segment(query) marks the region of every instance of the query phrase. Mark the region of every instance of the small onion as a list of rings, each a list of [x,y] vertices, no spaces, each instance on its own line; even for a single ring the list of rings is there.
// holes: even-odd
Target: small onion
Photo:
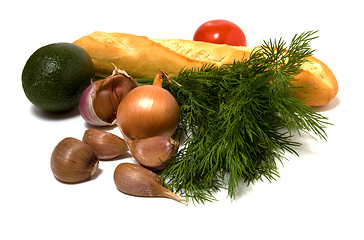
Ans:
[[[121,101],[117,111],[117,125],[126,138],[133,139],[139,139],[157,136],[164,136],[168,137],[172,136],[176,129],[180,119],[180,110],[177,102],[171,93],[161,87],[152,85],[144,85],[136,88],[129,92],[127,96]]]

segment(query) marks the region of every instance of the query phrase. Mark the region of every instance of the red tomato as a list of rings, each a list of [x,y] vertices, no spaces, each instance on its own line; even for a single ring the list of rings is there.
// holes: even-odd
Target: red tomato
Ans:
[[[211,20],[201,25],[196,31],[194,35],[193,40],[197,41],[201,41],[214,43],[221,44],[226,44],[236,46],[247,46],[246,38],[244,33],[239,26],[229,21],[225,20]]]

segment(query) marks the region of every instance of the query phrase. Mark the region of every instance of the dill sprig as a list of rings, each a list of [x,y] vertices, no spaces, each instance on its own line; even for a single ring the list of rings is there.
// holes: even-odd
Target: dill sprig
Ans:
[[[315,31],[310,31],[295,36],[288,47],[284,39],[265,41],[262,47],[253,51],[248,59],[220,66],[206,65],[198,69],[183,69],[178,76],[173,79],[183,86],[175,84],[167,84],[163,86],[172,93],[178,102],[181,110],[181,121],[177,132],[185,135],[184,146],[175,156],[171,162],[161,175],[167,186],[187,199],[199,203],[216,200],[214,196],[216,192],[222,189],[227,189],[229,197],[234,199],[240,183],[245,182],[250,184],[258,180],[266,179],[270,181],[274,180],[279,176],[277,164],[283,160],[286,152],[298,155],[295,149],[302,144],[293,140],[294,134],[299,134],[303,131],[313,133],[322,139],[326,139],[325,127],[328,123],[327,118],[318,113],[295,97],[294,92],[298,87],[293,86],[294,76],[300,72],[300,67],[313,52],[310,48],[310,41],[316,38]]]

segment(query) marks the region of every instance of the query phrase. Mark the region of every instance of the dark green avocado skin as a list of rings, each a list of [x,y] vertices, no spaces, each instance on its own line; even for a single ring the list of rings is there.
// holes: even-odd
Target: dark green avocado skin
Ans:
[[[67,111],[75,108],[78,104],[82,93],[90,84],[94,77],[94,69],[92,61],[89,55],[80,47],[71,43],[53,43],[40,48],[30,56],[25,65],[22,74],[22,87],[27,98],[36,106],[46,111],[55,112]]]

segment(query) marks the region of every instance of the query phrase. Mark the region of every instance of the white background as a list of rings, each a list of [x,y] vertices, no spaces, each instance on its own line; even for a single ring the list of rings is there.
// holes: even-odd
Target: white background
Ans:
[[[0,239],[142,239],[246,239],[364,239],[363,226],[364,207],[363,180],[364,159],[363,152],[363,124],[361,111],[363,107],[363,26],[364,18],[360,1],[291,1],[252,1],[128,1],[33,1],[2,1],[0,20],[1,28],[0,49],[1,89],[0,99],[1,107]],[[335,124],[327,128],[328,142],[305,136],[301,139],[303,146],[299,149],[300,157],[289,155],[280,170],[280,178],[274,182],[260,182],[248,187],[243,185],[236,200],[229,200],[225,191],[217,195],[219,201],[195,206],[191,204],[187,207],[173,200],[130,197],[117,191],[112,176],[115,168],[122,160],[100,163],[100,173],[96,179],[82,184],[66,185],[55,180],[50,169],[50,156],[55,145],[65,137],[81,138],[87,126],[76,110],[64,115],[50,115],[38,110],[26,99],[21,86],[21,72],[28,57],[41,46],[55,42],[71,42],[94,31],[123,32],[159,38],[178,38],[191,39],[198,26],[206,21],[219,18],[233,21],[244,30],[249,46],[256,46],[269,39],[282,37],[289,42],[294,34],[309,30],[319,30],[319,38],[312,42],[312,47],[316,49],[315,56],[327,64],[337,77],[340,89],[337,97],[328,106],[317,109]],[[119,134],[117,128],[109,131]]]

